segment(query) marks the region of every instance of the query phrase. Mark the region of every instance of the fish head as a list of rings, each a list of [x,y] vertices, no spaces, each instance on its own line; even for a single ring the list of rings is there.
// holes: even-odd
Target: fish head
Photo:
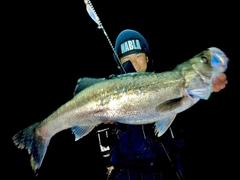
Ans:
[[[198,72],[199,72],[202,70],[203,73],[205,70],[205,74],[207,71],[211,77],[211,78],[216,76],[223,72],[225,72],[228,66],[229,59],[228,58],[223,51],[218,48],[214,47],[211,47],[206,50],[200,53],[190,60],[191,66],[194,69]]]
[[[205,81],[205,82],[210,83],[212,83],[216,76],[217,76],[221,73],[225,72],[228,66],[229,59],[228,58],[223,51],[218,48],[214,47],[211,47],[209,48],[198,55],[196,57],[199,62],[193,65],[193,68],[195,68],[196,72],[200,74]]]
[[[181,68],[181,71],[185,79],[185,87],[190,95],[195,96],[193,97],[198,97],[205,100],[209,98],[211,93],[212,93],[212,86],[213,82],[216,77],[217,76],[222,73],[225,72],[228,66],[229,59],[228,58],[223,51],[215,47],[211,47],[207,49],[198,54],[191,59],[185,63],[181,64],[185,68]]]

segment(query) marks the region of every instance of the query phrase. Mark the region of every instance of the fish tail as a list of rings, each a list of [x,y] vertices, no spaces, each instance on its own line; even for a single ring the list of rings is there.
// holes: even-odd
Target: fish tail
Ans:
[[[38,134],[37,134],[35,130],[39,123],[36,123],[20,131],[12,137],[12,139],[14,143],[18,148],[23,149],[27,149],[31,157],[30,160],[30,164],[35,174],[38,169],[39,169],[42,163],[44,157],[46,153],[47,148],[49,144],[50,138],[49,139],[45,139],[41,136]]]

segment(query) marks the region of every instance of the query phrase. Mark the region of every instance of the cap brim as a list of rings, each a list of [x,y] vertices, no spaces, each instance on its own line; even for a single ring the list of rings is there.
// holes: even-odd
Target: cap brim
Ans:
[[[118,58],[122,58],[128,55],[138,53],[145,53],[145,51],[143,50],[130,50],[132,51],[125,52],[125,53],[121,55],[122,56]]]

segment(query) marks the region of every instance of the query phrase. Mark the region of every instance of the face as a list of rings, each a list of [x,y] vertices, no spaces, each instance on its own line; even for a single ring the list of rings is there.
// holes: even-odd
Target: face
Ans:
[[[120,60],[122,64],[129,60],[130,60],[132,64],[136,71],[137,72],[146,72],[147,68],[148,58],[145,53],[133,53],[135,54],[130,54],[126,56],[125,56],[122,58]]]

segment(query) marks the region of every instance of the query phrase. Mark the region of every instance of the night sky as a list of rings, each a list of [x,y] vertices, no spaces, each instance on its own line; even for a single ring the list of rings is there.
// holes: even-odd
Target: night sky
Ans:
[[[87,12],[83,1],[69,2],[42,2],[14,3],[6,5],[4,17],[4,46],[2,50],[4,54],[2,70],[3,88],[6,92],[2,93],[3,99],[7,101],[2,104],[4,125],[2,151],[2,170],[7,179],[15,178],[22,179],[36,179],[29,164],[29,156],[26,150],[17,149],[11,140],[12,136],[20,130],[36,122],[41,121],[63,104],[72,98],[74,89],[78,78],[85,77],[106,77],[111,74],[118,73],[112,50],[107,39],[102,30],[97,28],[97,24],[91,19]],[[113,45],[117,36],[123,29],[133,29],[138,31],[148,40],[155,62],[157,71],[165,71],[170,70],[178,64],[191,58],[200,52],[212,46],[217,47],[224,51],[230,60],[229,67],[226,72],[229,82],[226,88],[219,93],[214,93],[208,101],[203,100],[187,111],[183,112],[186,117],[185,124],[187,144],[186,153],[187,174],[190,180],[201,178],[217,179],[219,177],[231,179],[235,171],[233,163],[239,162],[236,148],[239,136],[237,127],[239,99],[236,89],[234,78],[239,77],[237,67],[239,44],[239,34],[237,30],[238,19],[236,11],[232,10],[236,4],[194,4],[152,1],[115,1],[107,2],[94,0],[92,3]],[[37,179],[55,178],[55,179],[64,177],[80,179],[93,179],[96,175],[101,179],[105,179],[105,170],[104,166],[109,162],[101,156],[95,131],[82,139],[74,142],[74,136],[70,130],[65,130],[54,136],[51,140]],[[230,167],[233,172],[224,170]]]

